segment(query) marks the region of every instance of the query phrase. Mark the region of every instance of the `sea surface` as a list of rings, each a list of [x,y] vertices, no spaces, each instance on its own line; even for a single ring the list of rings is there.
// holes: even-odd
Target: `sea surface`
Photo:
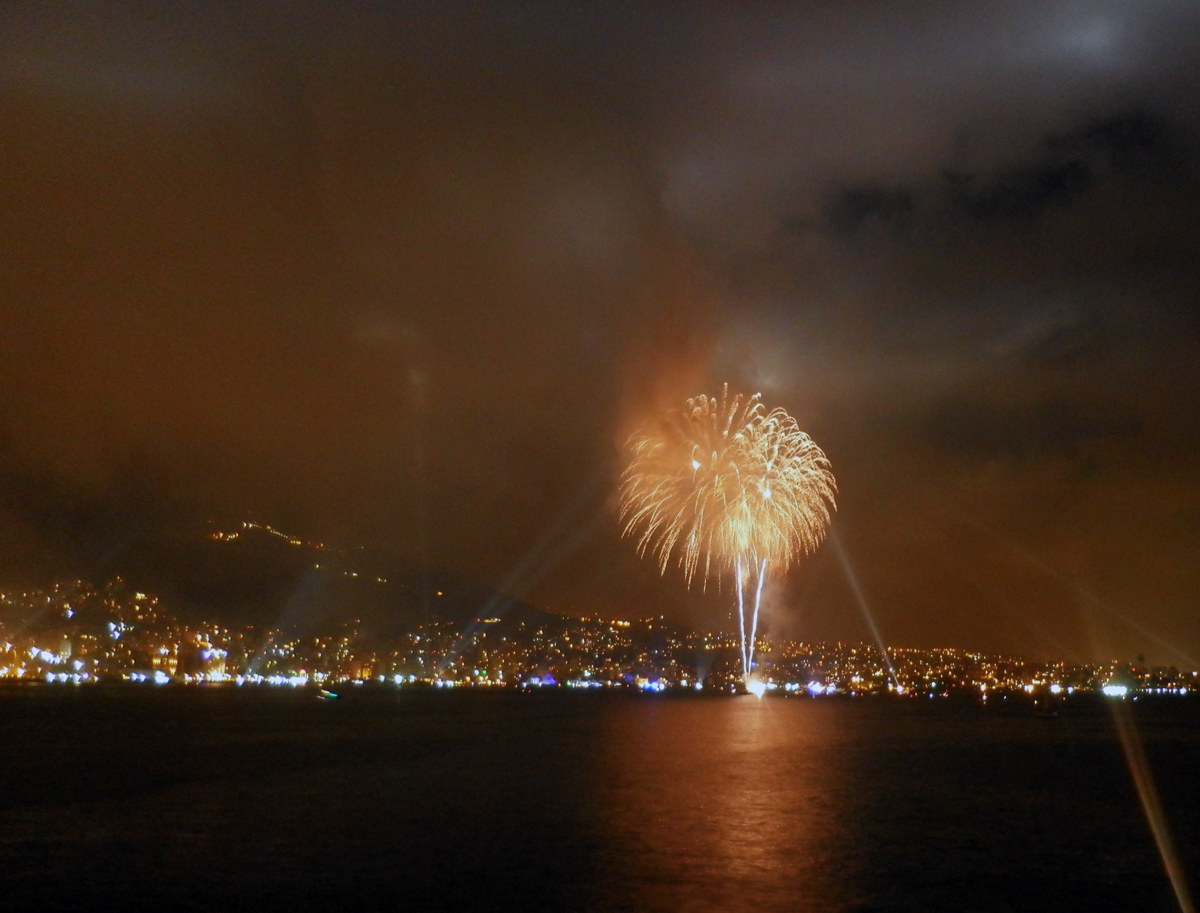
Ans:
[[[430,692],[360,688],[333,702],[288,689],[22,686],[0,690],[0,909],[262,910],[897,911],[1161,911],[1180,909],[1158,845],[1164,840],[1194,890],[1200,886],[1200,698],[1124,701],[1129,737],[1123,746],[1110,702],[1092,699],[1063,704],[1056,718],[1038,718],[1025,703],[939,700],[640,696],[627,694]],[[1161,803],[1158,841],[1144,811],[1146,783]],[[1143,794],[1131,774],[1129,753],[1142,758]]]

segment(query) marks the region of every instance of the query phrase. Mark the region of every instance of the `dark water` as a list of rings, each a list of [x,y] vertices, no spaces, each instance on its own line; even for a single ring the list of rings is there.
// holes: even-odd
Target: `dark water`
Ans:
[[[1027,709],[955,705],[950,702],[639,698],[589,694],[361,693],[332,704],[298,692],[268,690],[74,689],[58,687],[0,690],[0,909],[78,909],[88,907],[287,910],[908,911],[1168,910],[1179,909],[1105,704],[1072,704],[1056,719],[1036,719]],[[1200,701],[1133,704],[1133,716],[1181,863],[1193,885],[1200,883]]]

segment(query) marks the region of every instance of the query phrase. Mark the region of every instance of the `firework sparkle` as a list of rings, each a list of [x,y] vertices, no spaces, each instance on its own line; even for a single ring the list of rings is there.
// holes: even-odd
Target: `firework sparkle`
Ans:
[[[727,384],[719,397],[697,396],[663,418],[657,426],[639,431],[629,441],[631,458],[620,483],[620,512],[624,535],[635,538],[639,555],[651,555],[664,574],[675,557],[689,586],[699,576],[704,584],[730,573],[736,580],[744,678],[750,678],[763,581],[768,573],[784,573],[798,558],[815,550],[822,542],[836,504],[836,482],[825,454],[784,409],[765,410],[759,396],[730,395]],[[753,612],[748,630],[743,589],[754,586]]]

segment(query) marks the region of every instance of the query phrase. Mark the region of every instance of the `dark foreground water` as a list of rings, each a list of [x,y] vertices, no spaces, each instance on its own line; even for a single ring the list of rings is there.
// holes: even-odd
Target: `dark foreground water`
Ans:
[[[1179,909],[1105,703],[1070,704],[1056,719],[1036,719],[1028,708],[895,700],[673,699],[604,695],[357,692],[336,703],[281,690],[25,688],[0,691],[0,909],[338,910],[857,911],[1146,911]],[[1194,885],[1200,883],[1200,702],[1188,699],[1129,705],[1183,867]]]

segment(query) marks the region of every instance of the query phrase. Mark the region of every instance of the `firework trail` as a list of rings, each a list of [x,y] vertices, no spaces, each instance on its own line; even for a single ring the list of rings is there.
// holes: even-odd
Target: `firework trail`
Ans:
[[[688,400],[682,410],[670,412],[656,428],[639,431],[629,441],[631,460],[621,479],[620,506],[623,534],[636,539],[639,555],[651,554],[664,573],[675,556],[689,585],[699,575],[704,584],[727,573],[736,577],[744,678],[750,675],[763,582],[768,572],[780,573],[821,544],[835,506],[836,484],[825,454],[782,408],[766,412],[758,397],[729,396],[727,384],[720,397],[699,396]],[[753,612],[748,632],[743,594],[746,585],[754,585]]]

